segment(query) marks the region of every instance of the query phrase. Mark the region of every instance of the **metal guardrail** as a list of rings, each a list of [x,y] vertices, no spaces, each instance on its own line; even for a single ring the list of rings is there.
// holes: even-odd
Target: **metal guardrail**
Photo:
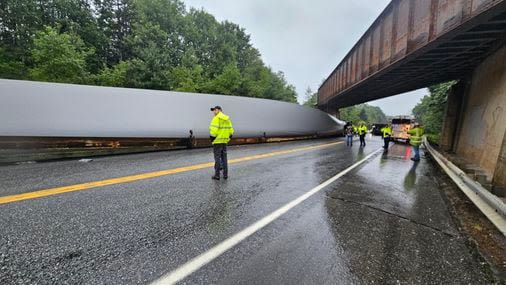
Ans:
[[[432,155],[436,161],[444,171],[485,216],[506,236],[506,204],[499,198],[488,191],[476,181],[467,176],[468,175],[432,147],[428,142],[426,138],[424,138],[424,143],[427,149]]]

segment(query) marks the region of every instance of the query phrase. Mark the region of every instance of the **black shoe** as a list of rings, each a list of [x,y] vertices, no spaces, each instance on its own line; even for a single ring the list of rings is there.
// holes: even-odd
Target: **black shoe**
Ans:
[[[415,162],[419,162],[421,160],[419,159],[411,158],[411,160]]]
[[[226,181],[228,178],[228,176],[223,176],[223,177]]]
[[[212,176],[212,179],[215,180],[220,180],[220,177],[218,176]]]

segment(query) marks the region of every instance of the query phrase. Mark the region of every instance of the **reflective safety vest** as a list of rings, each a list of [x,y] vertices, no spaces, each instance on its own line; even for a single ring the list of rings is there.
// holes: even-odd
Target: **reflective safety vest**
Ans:
[[[209,129],[210,131],[210,136],[215,137],[215,138],[212,144],[227,144],[230,140],[230,136],[233,136],[234,131],[230,117],[221,112],[214,116],[210,123]]]
[[[410,144],[414,146],[420,146],[422,142],[422,137],[424,133],[424,130],[421,128],[417,127],[408,131],[408,134],[410,134]]]
[[[381,129],[381,130],[383,137],[383,138],[390,137],[392,134],[392,129],[389,127],[385,127]]]
[[[359,125],[358,130],[359,135],[366,134],[367,130],[368,130],[366,126],[360,126]]]

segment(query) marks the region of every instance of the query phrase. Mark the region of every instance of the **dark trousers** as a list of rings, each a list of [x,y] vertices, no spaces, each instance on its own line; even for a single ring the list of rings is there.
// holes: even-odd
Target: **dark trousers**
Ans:
[[[220,169],[223,169],[223,175],[224,177],[228,176],[228,171],[227,150],[227,145],[225,144],[214,144],[213,147],[214,157],[215,163],[214,167],[215,171],[215,176],[218,177],[220,176]]]
[[[365,140],[365,134],[361,134],[359,135],[360,141],[360,146],[364,146],[366,145]]]
[[[386,150],[388,150],[389,143],[390,141],[390,137],[384,137],[384,147],[382,147]]]

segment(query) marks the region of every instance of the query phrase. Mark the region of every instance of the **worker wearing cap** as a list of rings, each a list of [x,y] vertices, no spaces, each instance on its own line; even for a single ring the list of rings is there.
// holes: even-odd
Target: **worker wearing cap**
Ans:
[[[224,114],[220,106],[216,106],[210,109],[214,114],[214,116],[210,123],[209,129],[210,131],[210,137],[213,145],[213,149],[215,162],[214,168],[216,173],[211,178],[215,180],[220,180],[220,169],[224,170],[223,171],[223,178],[228,180],[228,171],[227,150],[226,146],[232,136],[234,131],[230,117]]]
[[[408,131],[408,133],[410,136],[410,143],[412,146],[415,154],[413,158],[410,159],[414,161],[416,162],[420,161],[420,158],[419,149],[422,142],[422,137],[424,133],[424,131],[422,127],[417,123],[414,123],[414,128]]]

